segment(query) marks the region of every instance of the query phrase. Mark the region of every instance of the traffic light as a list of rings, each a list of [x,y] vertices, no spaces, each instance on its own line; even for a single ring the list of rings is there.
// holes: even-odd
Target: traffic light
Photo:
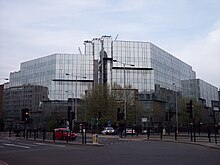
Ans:
[[[165,117],[165,121],[171,121],[172,116],[173,118],[173,113],[169,111],[170,112],[166,112]]]
[[[24,108],[23,110],[22,108],[22,121],[27,122],[25,123],[29,122],[30,116],[29,109],[28,108]]]
[[[71,116],[72,106],[68,106],[67,116],[67,120],[70,121]]]
[[[187,113],[189,113],[191,119],[193,117],[192,114],[193,108],[193,104],[191,99],[190,102],[186,104],[187,109]]]
[[[118,108],[117,111],[117,121],[121,120],[120,119],[120,108]]]
[[[124,113],[121,113],[121,120],[125,119],[124,118]]]
[[[68,106],[68,113],[67,118],[69,122],[70,122],[70,121],[75,119],[75,112],[72,111],[72,106]]]
[[[75,112],[71,112],[71,119],[74,120],[75,118]]]
[[[119,121],[124,119],[124,113],[121,112],[119,107],[117,110],[117,120]]]

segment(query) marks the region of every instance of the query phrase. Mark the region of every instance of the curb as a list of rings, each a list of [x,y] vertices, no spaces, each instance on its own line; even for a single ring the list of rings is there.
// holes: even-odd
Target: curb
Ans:
[[[30,139],[16,138],[17,139],[24,141],[33,141],[47,143],[57,144],[70,145],[77,145],[86,146],[90,146],[103,147],[104,145],[105,144],[95,143],[86,143],[86,144],[70,142],[67,143],[67,141],[57,141],[56,139],[55,143],[53,140],[47,140],[43,141],[42,139],[38,139],[34,140],[35,139]]]
[[[118,140],[123,140],[121,141],[126,140],[130,141],[128,140],[135,141],[158,141],[165,142],[180,143],[187,144],[196,145],[200,146],[214,149],[219,149],[220,151],[220,146],[217,146],[209,145],[209,143],[205,144],[193,142],[181,141],[176,140],[175,142],[175,140],[171,140],[165,139],[166,140],[154,139],[138,138],[134,138],[128,139],[130,138],[123,138],[125,139],[121,138],[118,138]]]

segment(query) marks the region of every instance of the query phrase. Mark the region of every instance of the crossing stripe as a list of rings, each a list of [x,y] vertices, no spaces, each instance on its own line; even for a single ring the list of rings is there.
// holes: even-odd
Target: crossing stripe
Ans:
[[[7,163],[0,160],[0,165],[9,165]]]
[[[11,144],[7,143],[3,143],[3,145],[15,147],[26,148],[24,149],[29,149],[31,147],[20,145],[13,144],[9,143]]]
[[[18,143],[19,145],[23,145],[33,147],[37,147],[38,145],[29,144],[25,143]]]
[[[45,146],[49,146],[62,147],[67,147],[64,145],[59,145],[53,144],[39,143],[33,143],[35,144]]]

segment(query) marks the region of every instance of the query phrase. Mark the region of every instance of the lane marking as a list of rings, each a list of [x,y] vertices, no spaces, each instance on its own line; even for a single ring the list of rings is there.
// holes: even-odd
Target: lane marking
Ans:
[[[0,165],[9,165],[5,162],[0,160]]]
[[[3,145],[15,147],[17,147],[29,149],[31,147],[20,145],[13,144],[9,143],[11,144],[7,143],[3,143]]]
[[[59,145],[53,144],[39,143],[33,143],[35,144],[45,146],[49,146],[62,147],[67,147],[64,145]]]
[[[20,145],[25,145],[33,147],[37,147],[38,145],[29,144],[25,143],[16,143]]]

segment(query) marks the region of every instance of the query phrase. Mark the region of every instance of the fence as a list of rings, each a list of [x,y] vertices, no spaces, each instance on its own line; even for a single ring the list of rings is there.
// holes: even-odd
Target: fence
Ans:
[[[175,129],[172,131],[167,132],[164,128],[160,127],[162,128],[156,130],[156,132],[149,128],[147,128],[146,132],[141,134],[141,136],[146,138],[147,139],[168,140],[176,140],[183,141],[200,142],[213,143],[218,144],[220,141],[219,129],[214,129],[207,128],[206,131],[196,131],[195,129],[191,129],[188,131],[183,131],[179,132]],[[72,134],[72,132],[66,132],[66,134],[63,130],[61,133],[62,134],[62,138],[58,138],[55,131],[49,131],[36,129],[32,130],[33,129],[29,129],[25,130],[3,132],[0,132],[0,136],[17,137],[28,139],[48,141],[54,141],[52,142],[60,141],[68,143],[70,142],[73,143],[85,144],[94,142],[93,141],[93,134],[89,133],[86,132],[89,131],[85,129],[79,130],[81,131],[77,133],[77,138],[75,139]],[[138,134],[134,134],[131,136],[138,136]],[[120,138],[121,136],[116,135]],[[178,129],[181,130],[185,130],[183,129]],[[135,132],[138,133],[138,131]]]
[[[0,135],[3,136],[14,137],[18,137],[26,139],[39,140],[46,141],[50,141],[57,142],[55,141],[70,143],[68,142],[77,143],[85,144],[88,142],[92,142],[92,137],[91,135],[87,136],[86,130],[78,132],[75,137],[75,133],[68,131],[61,130],[58,134],[55,130],[51,131],[42,130],[36,129],[30,129],[24,130],[9,131],[5,132],[0,132]]]
[[[176,128],[171,132],[166,132],[166,130],[162,127],[156,132],[152,132],[150,128],[146,131],[146,138],[149,139],[156,139],[163,140],[164,139],[184,141],[199,142],[206,142],[213,143],[213,142],[216,144],[220,142],[220,139],[219,130],[217,129],[212,130],[209,128],[208,127],[206,131],[203,130],[202,132],[200,131],[196,131],[195,129],[191,128],[190,130],[181,132],[178,132]]]

